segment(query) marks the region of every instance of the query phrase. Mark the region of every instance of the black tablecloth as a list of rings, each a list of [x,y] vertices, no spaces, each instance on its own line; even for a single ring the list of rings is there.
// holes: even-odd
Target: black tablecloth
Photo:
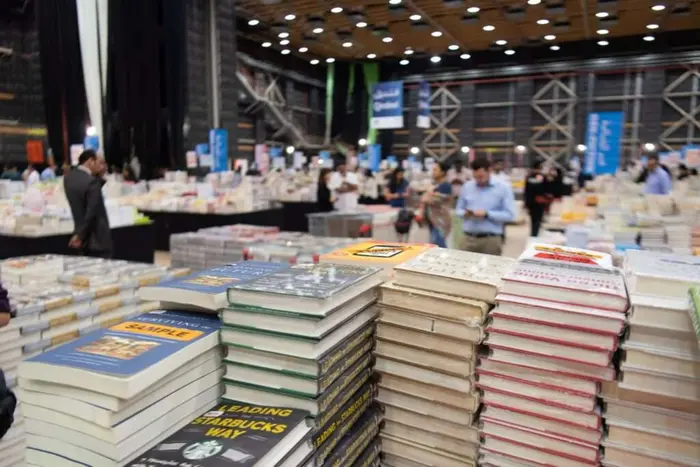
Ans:
[[[233,214],[205,214],[174,212],[140,211],[145,215],[152,219],[155,225],[155,250],[169,251],[170,247],[169,243],[170,235],[176,233],[193,232],[203,228],[240,224],[246,224],[282,227],[283,210],[280,208],[274,209]]]
[[[155,241],[155,224],[145,224],[123,227],[113,228],[111,232],[113,244],[113,258],[150,263],[154,263]],[[76,250],[69,248],[68,244],[71,234],[65,234],[49,235],[34,237],[19,236],[4,234],[0,234],[0,259],[26,255],[43,254],[59,254],[72,255],[76,254]]]

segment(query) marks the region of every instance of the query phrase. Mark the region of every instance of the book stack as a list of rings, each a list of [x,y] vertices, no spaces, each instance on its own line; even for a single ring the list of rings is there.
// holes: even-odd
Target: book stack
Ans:
[[[483,391],[481,421],[481,459],[483,463],[493,465],[533,465],[584,466],[598,465],[602,430],[601,414],[597,402],[599,382],[613,380],[616,373],[611,361],[618,344],[618,336],[624,328],[628,299],[622,273],[613,267],[610,255],[580,249],[534,244],[521,257],[515,267],[503,276],[503,284],[496,299],[497,306],[491,313],[485,343],[488,347],[488,356],[482,358],[477,369],[477,386]]]
[[[56,278],[64,269],[64,257],[57,255],[36,255],[13,258],[0,262],[0,278],[6,286],[10,284],[14,284],[18,285],[37,280],[42,280],[48,277]]]
[[[619,381],[603,385],[602,396],[605,403],[605,417],[609,435],[605,442],[605,461],[617,465],[649,465],[700,466],[700,349],[691,314],[697,309],[697,297],[693,289],[689,306],[688,291],[700,283],[700,259],[695,257],[646,252],[628,251],[625,258],[625,270],[632,308],[628,332],[622,346],[624,350]]]
[[[213,406],[221,394],[220,378],[223,372],[218,337],[219,321],[216,317],[169,311],[153,311],[106,329],[98,330],[21,363],[19,367],[19,391],[26,434],[26,463],[37,466],[87,465],[95,467],[122,466],[167,437]]]
[[[224,399],[231,403],[290,408],[309,411],[314,429],[309,440],[309,451],[304,466],[338,465],[349,466],[364,456],[376,460],[378,446],[375,440],[382,414],[372,405],[375,389],[371,381],[374,322],[377,312],[375,304],[380,279],[379,269],[347,265],[315,264],[298,264],[262,274],[258,279],[231,286],[228,293],[229,306],[221,312],[222,325],[221,338],[227,349]]]
[[[394,281],[381,286],[380,313],[376,331],[376,368],[380,375],[378,398],[385,410],[385,422],[381,432],[385,464],[394,467],[410,465],[473,466],[476,462],[480,435],[474,423],[481,399],[473,383],[477,348],[483,337],[484,318],[495,298],[501,278],[515,262],[511,259],[432,247],[417,258],[394,268]]]

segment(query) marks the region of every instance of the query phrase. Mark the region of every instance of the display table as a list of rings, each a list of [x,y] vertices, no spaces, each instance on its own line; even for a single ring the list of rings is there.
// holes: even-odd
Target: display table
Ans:
[[[281,208],[230,214],[207,214],[180,212],[167,212],[142,210],[141,212],[153,221],[155,228],[155,250],[170,251],[169,243],[171,234],[193,232],[203,228],[223,226],[237,224],[244,224],[281,227],[283,219],[283,212]]]
[[[7,233],[0,233],[0,259],[26,255],[45,254],[56,254],[73,255],[77,254],[76,250],[69,248],[68,243],[72,233],[59,233],[51,235],[23,235]],[[154,263],[155,243],[155,225],[151,223],[113,228],[111,232],[113,245],[113,259],[119,259],[149,263]]]

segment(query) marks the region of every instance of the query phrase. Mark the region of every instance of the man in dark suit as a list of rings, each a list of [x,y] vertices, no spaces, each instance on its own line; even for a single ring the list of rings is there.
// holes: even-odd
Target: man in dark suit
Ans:
[[[72,213],[74,221],[74,233],[69,243],[70,248],[81,249],[84,254],[88,256],[107,258],[111,256],[112,250],[111,234],[108,219],[101,188],[103,184],[99,178],[95,176],[100,168],[100,163],[95,152],[91,150],[86,150],[79,156],[79,167],[64,176],[64,188]]]

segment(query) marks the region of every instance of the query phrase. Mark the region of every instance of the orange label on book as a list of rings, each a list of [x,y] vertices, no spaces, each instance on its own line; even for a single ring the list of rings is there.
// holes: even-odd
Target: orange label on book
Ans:
[[[189,341],[195,339],[204,333],[200,331],[161,325],[150,324],[141,322],[128,321],[109,328],[114,331],[122,331],[126,332],[170,339],[180,341]]]

